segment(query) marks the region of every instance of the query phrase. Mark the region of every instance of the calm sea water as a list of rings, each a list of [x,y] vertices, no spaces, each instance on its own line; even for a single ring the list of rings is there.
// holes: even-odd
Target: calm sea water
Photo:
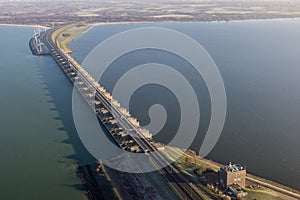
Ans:
[[[24,199],[76,199],[80,200],[85,199],[80,181],[75,172],[77,163],[88,162],[89,158],[87,153],[80,146],[75,129],[73,124],[70,103],[72,85],[71,85],[57,66],[51,57],[37,57],[32,55],[28,46],[28,42],[33,32],[32,28],[8,27],[0,27],[0,89],[1,93],[0,98],[0,138],[0,156],[1,160],[0,169],[0,199],[11,199],[15,200]]]
[[[217,144],[208,157],[222,163],[236,162],[246,165],[248,170],[252,173],[300,189],[300,117],[300,19],[287,20],[266,20],[204,23],[165,23],[145,24],[111,25],[98,26],[93,28],[72,43],[72,47],[75,51],[73,55],[77,60],[82,61],[97,44],[112,35],[128,29],[150,26],[171,28],[182,32],[192,37],[205,47],[217,65],[222,75],[225,84],[228,102],[228,109],[226,121],[222,134]],[[200,131],[191,148],[198,150],[201,145],[210,117],[210,101],[205,83],[200,78],[195,76],[188,63],[169,53],[152,50],[141,50],[122,56],[111,65],[105,75],[100,81],[110,92],[119,78],[128,70],[137,65],[152,62],[157,62],[171,66],[187,77],[200,99],[201,113]],[[130,112],[141,120],[143,126],[149,123],[148,110],[151,105],[158,103],[163,105],[169,114],[167,123],[161,132],[155,138],[167,143],[173,137],[180,119],[179,114],[178,103],[167,89],[156,85],[147,85],[137,90],[131,99]]]
[[[118,25],[110,25],[94,27],[71,44],[75,50],[74,55],[80,62],[96,44],[113,34],[136,27],[151,26],[168,27],[182,32],[192,37],[201,43],[211,55],[218,66],[224,80],[228,99],[228,112],[225,126],[220,140],[208,157],[214,160],[225,163],[231,161],[246,164],[250,172],[300,189],[300,160],[299,156],[300,126],[299,120],[300,110],[300,20],[264,20],[258,21],[204,23],[173,23]],[[32,28],[0,27],[0,86],[1,90],[0,101],[0,120],[1,130],[0,155],[1,159],[0,172],[1,182],[0,199],[85,199],[81,184],[75,173],[77,164],[89,162],[93,160],[79,141],[72,118],[71,105],[72,85],[50,57],[33,57],[28,47],[28,42],[33,32]],[[202,80],[194,76],[188,64],[173,55],[163,52],[146,50],[138,52],[134,52],[118,59],[109,69],[105,78],[99,81],[111,91],[119,76],[134,65],[148,62],[154,59],[174,67],[188,78],[201,99],[201,128],[192,146],[195,150],[199,149],[210,117],[210,103],[206,87]],[[176,126],[169,125],[177,122],[178,103],[167,89],[155,85],[141,88],[133,95],[130,111],[141,120],[143,125],[148,123],[147,108],[154,103],[161,103],[171,115],[170,120],[156,139],[168,142],[173,136]]]

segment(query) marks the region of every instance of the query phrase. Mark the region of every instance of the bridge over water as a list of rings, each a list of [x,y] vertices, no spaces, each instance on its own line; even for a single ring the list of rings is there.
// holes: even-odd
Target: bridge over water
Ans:
[[[34,41],[30,41],[30,46],[33,53],[40,55],[47,54],[51,55],[71,82],[73,83],[75,87],[113,138],[119,146],[121,148],[127,151],[138,153],[146,153],[151,161],[151,162],[168,182],[171,187],[181,199],[203,199],[201,195],[198,192],[199,188],[194,184],[189,182],[180,174],[180,170],[173,164],[167,165],[165,156],[160,153],[152,154],[150,159],[149,152],[159,152],[155,141],[153,141],[151,133],[147,130],[141,128],[137,119],[131,116],[129,112],[124,108],[121,107],[117,100],[113,99],[111,95],[79,64],[68,54],[59,49],[56,44],[56,41],[52,41],[51,36],[56,29],[52,29],[40,35],[38,39],[46,46],[41,51]],[[211,195],[204,192],[209,196]]]

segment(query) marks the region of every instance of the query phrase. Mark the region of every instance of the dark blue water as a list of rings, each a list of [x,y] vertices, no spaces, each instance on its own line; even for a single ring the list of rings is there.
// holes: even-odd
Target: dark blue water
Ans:
[[[205,23],[166,23],[115,25],[106,25],[94,27],[71,44],[74,51],[73,56],[81,62],[95,45],[112,35],[128,29],[147,26],[164,27],[180,31],[192,37],[205,47],[217,65],[223,77],[227,95],[228,107],[226,122],[220,139],[208,158],[222,163],[237,162],[245,165],[251,173],[300,189],[300,117],[300,19],[288,20],[265,20]],[[198,135],[191,147],[197,151],[201,145],[210,117],[210,101],[205,84],[201,78],[194,76],[188,64],[169,53],[149,50],[135,51],[116,60],[109,69],[106,75],[100,82],[111,92],[119,76],[134,65],[150,62],[155,58],[160,62],[172,66],[186,76],[194,87],[201,102],[201,120]],[[143,125],[149,124],[148,109],[151,104],[160,103],[165,106],[174,124],[164,126],[163,131],[155,138],[167,143],[172,137],[179,119],[175,116],[178,111],[176,100],[171,102],[172,94],[167,92],[167,89],[156,86],[147,86],[138,90],[131,99],[130,112],[141,120]]]

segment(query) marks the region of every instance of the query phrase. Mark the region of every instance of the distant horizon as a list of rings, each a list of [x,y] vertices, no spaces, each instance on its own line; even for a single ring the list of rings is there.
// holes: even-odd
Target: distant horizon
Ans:
[[[55,1],[45,0],[0,0],[0,24],[39,24],[45,26],[61,25],[65,24],[81,22],[93,23],[104,22],[140,22],[144,21],[151,22],[174,21],[227,21],[236,20],[259,19],[288,18],[295,18],[300,17],[300,0],[296,0],[288,2],[285,0],[265,0],[261,1],[257,0],[252,1],[240,0],[187,0],[183,1],[177,0],[169,0],[165,1],[157,0],[148,0],[144,1],[136,0],[127,1],[117,0],[110,1],[80,0],[76,1],[70,0]]]
[[[177,3],[192,2],[198,3],[205,2],[245,2],[249,2],[249,0],[143,0],[143,2],[161,2],[165,3],[170,2],[179,2]],[[64,1],[73,2],[75,1],[73,0],[0,0],[0,2],[62,2]],[[95,0],[77,0],[75,2],[96,2],[103,3],[101,2],[109,3],[116,2],[120,2],[124,3],[127,2],[129,3],[134,1],[127,0],[123,1],[124,0],[107,0],[103,1]],[[300,2],[300,0],[294,0],[290,1],[284,0],[251,0],[251,2],[282,2],[289,3]]]

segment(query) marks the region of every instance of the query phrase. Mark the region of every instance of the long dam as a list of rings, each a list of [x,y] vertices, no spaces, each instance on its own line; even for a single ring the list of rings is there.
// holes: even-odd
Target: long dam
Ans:
[[[136,162],[133,158],[127,160],[134,169],[136,173],[131,173],[123,172],[105,165],[103,160],[78,166],[78,174],[85,186],[88,199],[105,199],[109,200],[114,199],[219,199],[225,196],[229,198],[231,195],[223,191],[217,195],[215,188],[210,187],[206,182],[202,182],[205,178],[205,172],[216,177],[218,176],[218,170],[222,168],[222,164],[217,163],[198,156],[192,151],[163,145],[153,139],[150,132],[140,127],[139,121],[135,118],[112,97],[86,70],[71,57],[69,49],[62,46],[62,42],[57,37],[57,32],[62,35],[71,30],[65,31],[66,27],[55,28],[42,32],[36,32],[29,43],[32,53],[36,55],[44,55],[51,56],[74,87],[79,93],[81,97],[90,108],[98,120],[106,136],[114,141],[115,145],[125,151],[135,153],[131,155],[145,155],[148,164],[158,169],[153,174],[143,173],[139,167],[140,163]],[[279,184],[247,173],[246,178],[247,182],[244,188],[249,194],[249,198],[264,199],[275,198],[282,199],[295,200],[300,198],[300,192]],[[113,159],[118,164],[124,164],[121,159]],[[172,154],[180,154],[180,157],[173,157]],[[196,177],[190,173],[193,169]],[[167,162],[171,160],[175,162],[171,164]],[[214,182],[210,184],[221,184]],[[199,173],[196,173],[195,166]]]
[[[152,136],[148,130],[140,128],[138,120],[130,115],[130,114],[126,109],[121,107],[117,100],[113,99],[111,95],[79,64],[68,54],[62,51],[52,39],[52,35],[56,29],[51,29],[40,35],[38,39],[46,46],[41,49],[36,49],[39,47],[34,42],[30,42],[30,46],[33,54],[40,55],[51,55],[61,69],[81,95],[83,98],[93,111],[99,120],[110,134],[121,149],[136,153],[146,153],[157,151],[156,142],[152,140]],[[180,174],[180,170],[173,164],[166,166],[166,158],[161,154],[156,154],[151,159],[151,163],[155,166],[159,172],[168,183],[169,186],[180,199],[203,199],[201,195],[198,192],[195,185],[189,182]],[[88,176],[94,176],[87,169],[86,171],[91,174]],[[97,194],[91,194],[91,196],[97,196]],[[155,196],[149,199],[156,199]],[[137,177],[142,179],[141,176]]]

